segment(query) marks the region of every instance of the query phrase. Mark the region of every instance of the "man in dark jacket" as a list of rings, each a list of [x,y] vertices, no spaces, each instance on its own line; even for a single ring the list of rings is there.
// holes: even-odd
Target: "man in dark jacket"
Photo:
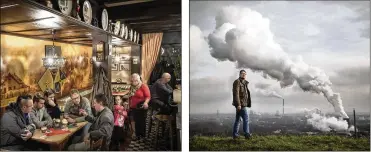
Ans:
[[[6,108],[6,113],[2,116],[1,121],[1,143],[0,148],[8,150],[27,150],[34,149],[30,146],[29,141],[32,136],[34,131],[36,127],[32,122],[31,117],[30,119],[29,114],[33,107],[33,103],[31,95],[23,95],[18,97],[16,103],[10,103]]]
[[[114,117],[112,112],[107,106],[108,99],[103,95],[105,94],[97,94],[94,99],[93,105],[94,109],[98,112],[97,117],[94,117],[88,114],[85,110],[81,110],[80,113],[85,116],[85,120],[92,123],[90,127],[88,135],[84,137],[83,141],[79,143],[68,146],[68,150],[77,151],[82,151],[89,150],[90,146],[94,146],[95,145],[90,145],[90,140],[96,141],[100,139],[106,139],[106,143],[102,143],[104,148],[108,148],[112,134],[114,125]],[[107,150],[109,149],[104,149]]]
[[[246,81],[246,71],[241,69],[240,74],[240,75],[238,79],[234,81],[233,86],[233,104],[236,108],[236,116],[233,129],[233,137],[235,140],[238,136],[238,133],[240,124],[240,120],[241,116],[243,120],[243,129],[245,138],[250,138],[251,136],[249,129],[249,119],[248,110],[251,106],[251,99],[250,92],[248,88],[248,81]]]
[[[172,92],[173,94],[173,89],[168,83],[171,79],[171,75],[168,73],[163,73],[162,77],[155,82],[151,87],[151,91],[150,89],[151,95],[151,103],[154,105],[155,109],[160,109],[160,113],[170,113],[171,109],[169,103],[170,105],[171,100]]]

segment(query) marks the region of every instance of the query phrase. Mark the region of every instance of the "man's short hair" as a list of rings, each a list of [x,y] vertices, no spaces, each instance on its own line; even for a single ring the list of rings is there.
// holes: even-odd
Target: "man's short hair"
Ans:
[[[41,93],[36,93],[33,98],[33,103],[37,102],[37,104],[40,100],[44,100],[44,98]]]
[[[100,103],[105,106],[109,105],[107,103],[107,97],[103,94],[101,93],[94,96],[96,97],[94,97],[96,100],[96,102]]]
[[[70,96],[72,96],[72,94],[80,94],[80,92],[76,89],[72,89],[70,92]]]
[[[48,97],[53,94],[55,94],[55,90],[54,90],[50,88],[46,89],[44,92],[44,96]]]
[[[32,96],[28,94],[24,94],[26,95],[21,95],[17,97],[17,101],[16,102],[20,107],[25,106],[26,106],[28,100],[32,100]]]
[[[241,74],[243,72],[247,73],[246,72],[245,70],[240,70],[239,74],[240,73]]]

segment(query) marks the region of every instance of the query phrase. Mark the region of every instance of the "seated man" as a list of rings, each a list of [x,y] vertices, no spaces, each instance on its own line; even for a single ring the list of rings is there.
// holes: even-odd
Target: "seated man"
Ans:
[[[44,106],[45,102],[45,101],[42,95],[38,93],[38,94],[35,95],[33,99],[33,108],[30,114],[30,117],[32,121],[36,126],[39,130],[41,127],[52,126],[53,122],[52,118],[51,117],[48,113]]]
[[[172,88],[168,83],[171,79],[171,75],[168,73],[163,73],[162,77],[155,82],[151,87],[151,101],[153,104],[155,109],[160,109],[160,113],[164,113],[168,114],[171,113],[171,107],[170,107],[172,92],[173,94],[173,90]]]
[[[18,97],[16,103],[10,103],[6,108],[6,113],[2,116],[1,121],[1,141],[0,148],[8,150],[17,150],[15,151],[34,149],[32,148],[36,146],[31,146],[29,140],[32,136],[36,127],[32,122],[29,116],[30,111],[31,112],[33,105],[32,97],[29,95],[23,95]]]
[[[84,110],[81,111],[82,115],[86,116],[85,118],[87,121],[92,123],[91,127],[90,127],[88,135],[79,143],[70,145],[68,148],[69,151],[80,151],[89,150],[90,146],[90,140],[95,141],[99,140],[100,139],[106,139],[106,143],[102,143],[102,146],[107,147],[109,147],[109,142],[111,138],[114,126],[114,117],[112,112],[107,106],[108,101],[104,94],[97,94],[94,98],[93,106],[94,108],[97,112],[97,117],[94,117],[90,115]]]
[[[76,123],[85,121],[85,116],[81,114],[80,110],[81,111],[82,110],[86,111],[89,116],[93,116],[92,113],[91,109],[90,102],[86,97],[82,97],[77,89],[72,89],[70,93],[70,96],[71,100],[66,103],[64,110],[64,116],[70,124],[71,123]],[[88,132],[91,123],[88,123],[82,130],[75,134],[83,139],[84,137]],[[81,139],[75,138],[79,141]]]

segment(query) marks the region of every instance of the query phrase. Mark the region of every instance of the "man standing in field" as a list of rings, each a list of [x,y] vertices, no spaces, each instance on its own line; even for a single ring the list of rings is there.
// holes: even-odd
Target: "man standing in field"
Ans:
[[[233,82],[233,104],[236,108],[236,116],[233,129],[233,139],[234,139],[238,138],[239,134],[238,133],[240,124],[240,120],[241,116],[243,120],[243,127],[244,135],[246,139],[250,139],[251,135],[249,129],[249,122],[248,124],[249,119],[248,110],[251,106],[251,99],[250,92],[248,88],[248,81],[246,81],[246,72],[245,70],[241,70],[239,74],[240,74],[239,78]]]

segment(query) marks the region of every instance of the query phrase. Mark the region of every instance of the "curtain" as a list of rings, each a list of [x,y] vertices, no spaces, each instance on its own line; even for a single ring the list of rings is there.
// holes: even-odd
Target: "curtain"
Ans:
[[[153,69],[156,63],[160,50],[163,34],[164,33],[150,33],[148,34],[143,34],[142,37],[142,60],[141,75],[143,83],[146,83],[147,85],[147,82],[149,79]]]

